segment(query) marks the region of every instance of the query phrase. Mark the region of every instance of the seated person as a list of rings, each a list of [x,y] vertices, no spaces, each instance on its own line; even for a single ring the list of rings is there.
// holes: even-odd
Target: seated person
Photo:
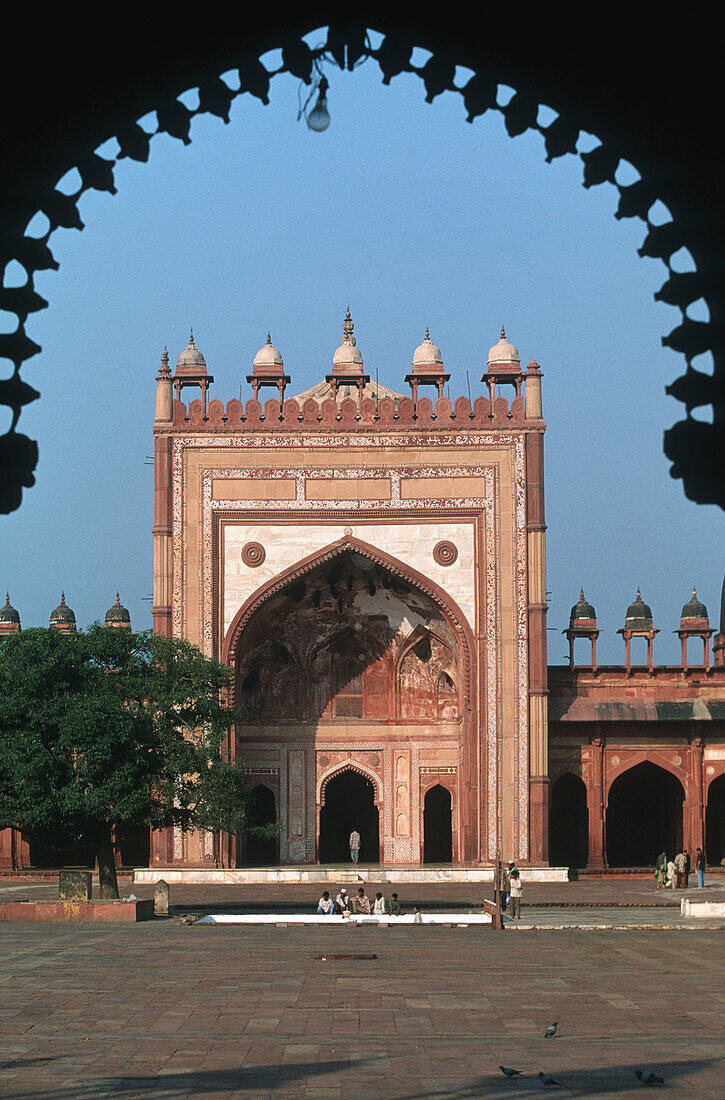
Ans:
[[[390,914],[400,916],[403,912],[402,907],[399,901],[398,894],[396,892],[392,893],[389,908]]]
[[[333,911],[334,906],[328,891],[326,889],[319,900],[317,910],[317,915],[330,915]]]
[[[350,912],[351,906],[350,899],[345,888],[341,887],[339,892],[335,899],[335,912],[341,914]]]
[[[354,909],[354,913],[370,915],[371,910],[369,900],[365,894],[364,887],[359,887],[357,891],[357,895],[355,899]]]
[[[380,915],[387,914],[388,911],[385,899],[381,892],[377,892],[375,898],[372,911],[373,915]]]

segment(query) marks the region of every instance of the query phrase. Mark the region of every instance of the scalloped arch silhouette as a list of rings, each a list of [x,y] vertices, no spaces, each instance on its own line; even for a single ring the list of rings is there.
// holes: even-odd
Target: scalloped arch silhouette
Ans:
[[[215,74],[191,86],[199,89],[199,107],[189,109],[171,92],[156,104],[157,131],[188,143],[191,118],[206,112],[228,121],[231,102],[244,91],[268,104],[270,79],[285,71],[309,82],[314,60],[326,55],[330,64],[349,69],[366,56],[375,59],[382,70],[384,84],[400,72],[416,73],[424,83],[427,103],[446,90],[460,92],[470,121],[489,110],[501,112],[511,138],[533,129],[543,134],[548,160],[576,150],[580,126],[562,113],[547,127],[538,121],[540,98],[520,89],[503,107],[497,103],[498,81],[485,71],[475,73],[463,88],[455,84],[456,58],[443,48],[418,67],[411,62],[414,43],[406,36],[390,31],[376,49],[371,46],[365,24],[328,28],[326,43],[313,51],[298,33],[282,30],[264,52],[282,47],[283,63],[277,70],[267,71],[257,56],[239,51],[240,88],[234,91]],[[716,455],[722,428],[689,418],[691,408],[712,405],[717,411],[722,401],[714,376],[690,369],[691,358],[707,350],[714,352],[718,373],[722,343],[716,324],[690,320],[685,310],[702,296],[709,303],[711,314],[719,315],[718,283],[695,271],[694,278],[682,277],[671,267],[671,258],[688,240],[687,225],[672,221],[660,226],[652,223],[647,214],[660,196],[647,181],[645,164],[639,182],[620,186],[615,177],[621,157],[613,145],[605,142],[580,156],[584,166],[584,187],[611,182],[621,194],[615,217],[639,217],[650,229],[638,254],[664,261],[669,279],[655,297],[680,309],[683,321],[662,342],[686,356],[689,371],[666,390],[686,406],[687,418],[666,432],[665,453],[673,462],[672,475],[683,480],[686,495],[699,502],[725,504],[725,487],[702,475],[703,456]],[[120,156],[146,161],[152,135],[143,131],[132,117],[118,131],[119,157],[105,161],[90,147],[77,164],[67,163],[67,172],[77,168],[81,182],[76,192],[68,196],[54,188],[38,191],[38,210],[47,216],[50,228],[42,238],[11,237],[3,251],[7,262],[16,259],[26,270],[29,282],[21,288],[0,288],[0,308],[18,316],[17,331],[0,335],[0,355],[14,363],[13,375],[0,386],[0,402],[12,410],[12,426],[0,439],[0,460],[6,462],[9,475],[0,491],[0,512],[11,512],[20,505],[23,489],[34,485],[38,453],[37,444],[15,430],[23,407],[40,396],[20,378],[20,366],[42,349],[24,331],[28,315],[48,305],[33,289],[35,271],[59,267],[47,243],[56,228],[83,228],[76,204],[87,189],[115,193],[113,167]]]
[[[317,803],[321,808],[324,804],[325,791],[329,782],[347,771],[355,772],[371,782],[373,786],[375,804],[379,806],[382,800],[382,788],[380,778],[375,772],[356,761],[350,759],[331,766],[320,779],[317,786]]]

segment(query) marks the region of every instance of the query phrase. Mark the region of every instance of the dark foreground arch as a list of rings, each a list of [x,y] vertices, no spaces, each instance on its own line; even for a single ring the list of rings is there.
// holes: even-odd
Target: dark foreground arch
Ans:
[[[725,490],[718,460],[723,448],[725,401],[719,381],[725,371],[725,292],[720,274],[725,243],[719,161],[712,153],[712,117],[720,111],[719,56],[706,13],[689,12],[686,22],[660,19],[654,27],[650,11],[627,10],[624,33],[617,19],[599,27],[595,42],[582,42],[578,22],[531,8],[524,19],[500,9],[480,10],[486,33],[472,34],[471,14],[436,8],[417,12],[415,42],[411,36],[409,15],[392,4],[354,19],[338,7],[320,3],[285,18],[268,9],[227,9],[219,18],[198,21],[193,11],[121,13],[110,38],[101,22],[86,37],[69,34],[68,13],[62,6],[39,13],[16,6],[6,18],[6,36],[14,45],[0,72],[6,104],[1,199],[0,266],[16,258],[28,271],[28,285],[0,292],[0,307],[18,316],[18,330],[0,336],[1,353],[13,362],[15,373],[0,386],[0,402],[13,410],[13,423],[0,442],[0,512],[19,507],[22,488],[33,485],[38,445],[15,430],[22,407],[39,395],[18,377],[20,365],[39,350],[24,330],[28,315],[48,304],[33,290],[34,273],[56,265],[47,238],[57,227],[82,228],[76,202],[88,188],[114,193],[113,164],[93,151],[115,134],[123,156],[147,160],[150,138],[135,122],[155,109],[159,131],[188,143],[191,118],[205,112],[226,119],[234,96],[246,92],[268,103],[271,76],[257,58],[275,46],[284,49],[281,71],[309,81],[314,56],[326,55],[329,64],[348,69],[367,56],[379,62],[385,83],[402,71],[420,75],[429,102],[442,92],[460,92],[469,121],[489,110],[500,110],[511,137],[535,128],[543,135],[548,159],[575,151],[580,129],[599,135],[603,144],[583,155],[585,187],[610,181],[621,191],[617,216],[646,218],[653,203],[660,197],[672,213],[673,222],[649,228],[641,253],[665,261],[670,275],[658,297],[680,308],[683,321],[664,341],[689,359],[708,348],[714,354],[716,382],[708,373],[689,372],[670,388],[689,414],[667,434],[665,449],[692,500],[725,504]],[[39,208],[49,217],[50,232],[38,241],[24,237],[25,227]],[[691,275],[678,276],[669,260],[684,245],[691,251],[698,269]],[[627,157],[644,175],[639,181],[621,186],[615,176],[620,158]],[[76,166],[81,180],[77,193],[66,196],[54,188],[57,181]],[[690,320],[686,308],[703,296],[710,308],[709,322]],[[318,27],[330,27],[320,51],[311,51],[301,37]],[[691,407],[713,405],[713,425],[689,418]],[[217,74],[239,67],[241,90],[232,92]],[[496,106],[497,82],[518,89],[509,104]],[[414,43],[431,50],[434,56],[417,66],[410,59]],[[188,109],[176,97],[198,86],[200,106]],[[551,123],[537,119],[541,102],[559,113]],[[463,87],[456,80],[456,65],[475,70]],[[28,70],[34,73],[33,97],[20,94]],[[373,49],[365,31],[368,24],[385,36]],[[689,34],[697,49],[683,49],[682,38]],[[516,49],[501,52],[501,41],[516,41]],[[102,55],[86,44],[103,38]],[[669,69],[676,56],[678,80],[673,82]],[[617,57],[617,80],[612,80],[611,57]]]
[[[271,866],[279,863],[278,836],[260,836],[248,831],[243,844],[243,862],[249,866]],[[250,793],[249,814],[249,823],[252,828],[277,825],[276,799],[273,791],[264,784],[258,784]]]
[[[679,780],[671,773],[649,761],[645,761],[628,770],[614,780],[610,788],[606,814],[606,846],[607,862],[610,867],[653,867],[658,855],[664,851],[670,859],[681,849],[683,842],[683,812],[684,790]]]

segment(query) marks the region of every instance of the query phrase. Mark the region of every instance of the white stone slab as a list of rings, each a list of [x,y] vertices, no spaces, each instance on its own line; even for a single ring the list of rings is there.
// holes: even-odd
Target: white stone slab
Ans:
[[[261,914],[212,914],[198,920],[196,924],[276,924],[348,925],[352,924],[379,925],[412,924],[416,922],[413,914],[376,916],[353,914],[348,918],[337,915],[324,916],[313,914],[282,914],[265,913]],[[422,913],[419,923],[456,926],[492,924],[491,915],[480,913]]]
[[[681,916],[688,917],[705,919],[713,917],[725,917],[725,902],[693,901],[687,898],[681,898]]]

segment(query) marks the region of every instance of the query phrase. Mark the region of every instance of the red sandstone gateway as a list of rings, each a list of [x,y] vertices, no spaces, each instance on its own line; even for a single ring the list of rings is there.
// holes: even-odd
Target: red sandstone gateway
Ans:
[[[290,377],[270,334],[253,361],[249,401],[207,399],[212,378],[192,336],[172,376],[166,351],[157,378],[155,426],[154,629],[184,638],[235,667],[234,701],[244,717],[230,733],[229,751],[245,762],[258,823],[282,822],[278,841],[166,830],[152,834],[150,864],[174,870],[349,862],[349,833],[361,834],[360,862],[410,867],[423,863],[489,867],[500,854],[521,866],[652,866],[659,852],[705,846],[711,866],[725,857],[725,639],[718,633],[710,666],[711,624],[695,593],[681,618],[682,665],[671,669],[654,665],[655,620],[639,591],[624,620],[625,666],[596,666],[597,615],[582,593],[569,622],[570,667],[547,669],[542,374],[534,359],[525,369],[503,330],[482,368],[484,394],[444,397],[451,376],[428,332],[413,356],[409,398],[370,380],[348,310],[330,372],[311,390],[286,399]],[[21,838],[7,829],[0,837],[0,866],[24,867],[30,855]],[[592,646],[589,664],[575,666],[573,647],[583,639]],[[702,639],[703,663],[688,664],[688,640]],[[9,599],[0,629],[20,629]],[[647,665],[631,664],[641,638],[647,645]],[[187,405],[180,400],[189,386],[202,392]],[[262,404],[258,396],[265,386],[278,395]]]

